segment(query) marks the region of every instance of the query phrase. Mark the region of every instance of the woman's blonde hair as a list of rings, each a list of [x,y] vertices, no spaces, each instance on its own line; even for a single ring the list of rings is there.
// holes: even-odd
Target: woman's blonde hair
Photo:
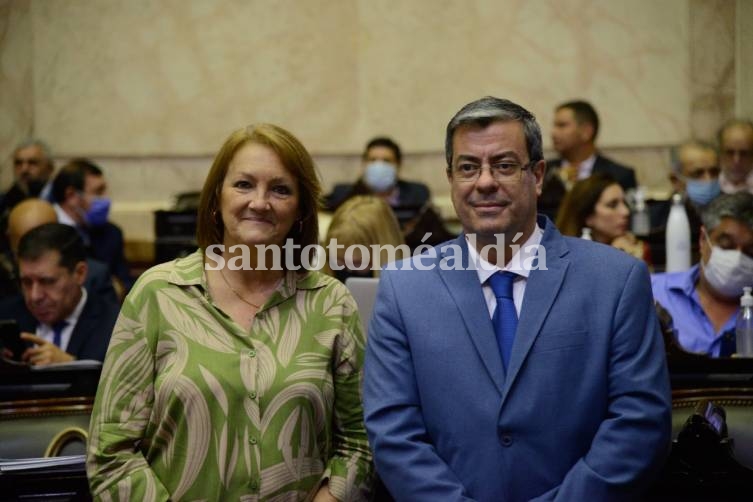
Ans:
[[[403,236],[396,218],[390,206],[382,199],[376,196],[366,195],[360,195],[347,199],[335,212],[328,229],[324,244],[325,248],[334,238],[344,249],[357,244],[366,246],[372,252],[372,244],[380,247],[377,264],[380,268],[392,260],[408,257],[410,253]],[[335,275],[329,265],[331,257],[328,258],[323,270],[330,275]],[[379,276],[379,268],[375,267],[374,276]],[[390,246],[396,251],[390,253]]]

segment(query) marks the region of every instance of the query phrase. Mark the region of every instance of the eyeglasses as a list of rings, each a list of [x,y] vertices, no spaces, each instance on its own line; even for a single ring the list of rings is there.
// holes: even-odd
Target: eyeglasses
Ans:
[[[504,161],[488,165],[492,176],[497,182],[508,184],[518,183],[522,178],[522,173],[536,163],[536,161],[532,161],[526,164],[521,164],[508,161]],[[473,182],[479,179],[483,169],[483,165],[465,161],[451,168],[451,176],[461,182]]]

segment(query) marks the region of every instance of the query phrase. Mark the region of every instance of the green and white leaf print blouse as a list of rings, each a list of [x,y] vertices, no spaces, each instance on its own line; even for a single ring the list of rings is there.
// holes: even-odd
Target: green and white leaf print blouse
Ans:
[[[325,478],[337,500],[361,500],[367,498],[373,469],[362,414],[361,384],[365,341],[354,301],[343,284],[316,271],[303,276],[290,272],[257,315],[249,333],[213,304],[207,293],[201,249],[188,257],[156,266],[144,273],[125,300],[108,349],[91,420],[87,468],[92,493],[97,500],[143,501],[162,500],[250,501],[254,500],[289,501],[311,498]]]

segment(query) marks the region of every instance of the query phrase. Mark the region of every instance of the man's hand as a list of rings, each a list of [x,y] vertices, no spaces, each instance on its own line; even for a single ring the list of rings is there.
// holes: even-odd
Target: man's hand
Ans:
[[[26,349],[22,356],[22,360],[33,365],[43,365],[52,363],[67,362],[75,360],[73,356],[65,352],[54,344],[43,339],[31,333],[24,332],[20,335],[22,339],[34,343],[34,347]]]

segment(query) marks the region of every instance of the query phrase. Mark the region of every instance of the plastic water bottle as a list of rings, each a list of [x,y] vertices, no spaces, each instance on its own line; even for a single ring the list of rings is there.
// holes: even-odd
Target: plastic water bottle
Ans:
[[[690,227],[681,194],[674,194],[672,198],[672,205],[669,214],[666,227],[666,272],[673,272],[684,271],[690,268],[691,263],[690,252],[691,244]]]
[[[581,231],[581,238],[587,240],[593,240],[591,234],[591,228],[587,227],[583,227]]]
[[[738,355],[745,357],[753,357],[753,296],[751,296],[751,287],[743,287],[744,293],[741,297],[740,302],[740,310],[737,316],[736,323],[736,351]]]
[[[634,197],[634,210],[632,214],[631,228],[633,233],[637,236],[644,237],[648,236],[650,232],[650,220],[648,211],[645,202],[645,195],[643,187],[639,187],[635,190]]]

